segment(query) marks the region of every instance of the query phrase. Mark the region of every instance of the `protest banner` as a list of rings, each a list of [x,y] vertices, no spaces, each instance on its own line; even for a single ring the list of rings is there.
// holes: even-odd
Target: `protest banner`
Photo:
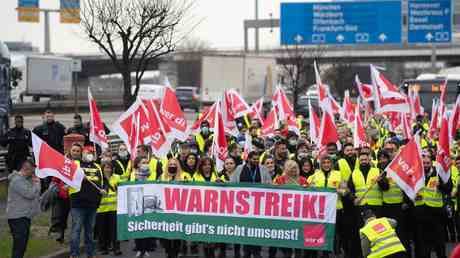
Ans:
[[[303,188],[295,186],[279,186],[244,184],[212,184],[192,182],[177,182],[173,183],[157,182],[128,182],[121,184],[118,188],[117,219],[119,240],[153,237],[171,239],[181,239],[191,241],[244,244],[279,247],[324,250],[332,251],[335,231],[337,193],[331,189],[325,189]]]

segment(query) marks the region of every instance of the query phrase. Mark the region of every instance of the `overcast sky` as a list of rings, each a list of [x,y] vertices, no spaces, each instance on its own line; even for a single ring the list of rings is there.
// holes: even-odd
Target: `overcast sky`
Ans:
[[[254,19],[254,0],[195,0],[193,12],[194,19],[202,21],[194,31],[192,36],[197,37],[209,42],[213,48],[238,49],[243,48],[243,19]],[[15,9],[17,6],[17,0],[1,0],[0,19],[2,29],[0,31],[0,40],[5,41],[29,41],[43,50],[43,36],[44,30],[43,17],[42,15],[40,23],[19,23],[17,20],[17,13]],[[52,52],[63,53],[94,53],[98,50],[86,40],[80,30],[78,25],[62,24],[59,23],[59,14],[55,13],[50,17],[51,25],[51,46]],[[279,10],[280,2],[299,2],[296,0],[259,0],[259,18],[268,18],[271,12],[275,18],[279,18]],[[279,45],[279,30],[275,29],[272,34],[269,29],[261,30],[261,46],[271,47]],[[40,4],[42,8],[59,8],[59,0],[41,0]],[[250,45],[253,45],[253,33],[250,33]]]

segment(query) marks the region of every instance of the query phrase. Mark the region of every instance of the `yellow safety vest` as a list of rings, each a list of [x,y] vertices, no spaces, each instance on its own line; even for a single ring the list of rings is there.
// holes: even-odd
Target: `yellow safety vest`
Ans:
[[[121,176],[120,174],[120,180],[123,181],[128,181],[130,178],[131,173],[132,169],[132,164],[131,160],[129,160],[125,168],[121,161],[117,160],[116,161],[117,165],[121,168],[123,172]]]
[[[453,185],[452,193],[457,193],[452,199],[454,203],[454,207],[456,211],[458,209],[457,198],[456,196],[458,195],[458,189],[459,175],[459,171],[455,165],[452,165],[451,168],[451,177]]]
[[[198,182],[206,182],[206,181],[204,177],[201,173],[198,172],[193,175],[192,180]],[[218,178],[218,177],[215,172],[211,173],[211,177],[210,182],[215,182]]]
[[[355,169],[352,174],[352,180],[355,187],[356,193],[356,197],[359,198],[363,197],[367,190],[370,188],[367,194],[360,203],[359,206],[369,205],[372,206],[382,206],[382,194],[377,183],[374,183],[380,175],[380,172],[378,168],[371,168],[368,173],[366,180],[363,174],[359,169]]]
[[[430,177],[427,184],[422,188],[418,194],[422,198],[420,199],[415,201],[415,206],[420,206],[425,205],[431,207],[437,208],[441,208],[443,206],[443,202],[442,193],[438,190],[436,185],[439,183],[439,179],[437,175],[435,175]]]
[[[198,146],[199,151],[202,153],[204,153],[205,149],[205,146],[206,142],[202,135],[200,134],[202,133],[199,133],[195,135],[195,140]],[[209,139],[211,139],[213,137],[212,133],[208,138]]]
[[[388,181],[389,183],[389,187],[388,191],[383,191],[383,200],[384,204],[400,204],[403,202],[404,196],[402,191],[398,185],[397,185],[393,179],[387,176]]]
[[[366,236],[369,240],[371,244],[371,248],[370,253],[366,258],[381,258],[389,256],[393,254],[406,251],[404,247],[397,236],[396,232],[391,226],[387,218],[382,218],[374,219],[369,221],[364,227],[360,229],[360,232]]]
[[[107,193],[108,194],[103,195],[101,201],[100,205],[97,211],[97,213],[102,213],[106,212],[115,211],[117,210],[117,192],[116,190],[121,178],[119,175],[113,174],[112,175],[109,179],[109,185],[112,186],[108,188]]]
[[[97,184],[98,181],[100,181],[100,185],[102,189],[103,185],[103,174],[101,168],[97,163],[92,163],[96,166],[93,168],[82,168],[85,174],[86,179],[91,181]],[[80,191],[74,188],[70,187],[69,186],[68,191],[69,195],[75,194],[76,193]],[[78,166],[80,167],[80,161],[75,161]]]
[[[339,170],[344,181],[348,182],[353,170],[358,169],[359,167],[359,161],[360,160],[356,159],[354,168],[353,169],[351,168],[346,160],[342,158],[338,160],[338,164]]]
[[[316,170],[314,174],[308,178],[308,182],[311,186],[319,188],[325,188],[323,187],[338,189],[342,180],[341,174],[339,171],[333,170],[329,172],[329,176],[327,179],[327,186],[325,186],[326,178],[324,172],[320,170]],[[340,196],[338,196],[337,201],[337,208],[338,210],[343,208],[343,204]]]
[[[192,181],[192,177],[188,174],[189,173],[183,172],[178,175],[177,175],[173,178],[169,176],[167,172],[163,173],[160,179],[160,181],[166,182],[175,181]]]

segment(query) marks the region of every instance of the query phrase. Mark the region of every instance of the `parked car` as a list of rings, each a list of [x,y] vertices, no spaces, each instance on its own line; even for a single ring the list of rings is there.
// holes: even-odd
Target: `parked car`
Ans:
[[[176,89],[176,94],[178,101],[182,108],[183,109],[192,109],[196,111],[197,112],[199,112],[201,104],[200,93],[199,89],[198,87],[188,86],[178,86]]]

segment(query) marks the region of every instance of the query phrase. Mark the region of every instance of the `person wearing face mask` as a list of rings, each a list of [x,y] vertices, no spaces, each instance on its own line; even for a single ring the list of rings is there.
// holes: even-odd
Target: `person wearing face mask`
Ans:
[[[112,162],[102,162],[101,168],[103,172],[104,179],[106,183],[106,194],[103,195],[101,202],[97,211],[96,224],[96,228],[98,241],[98,245],[101,255],[109,255],[109,247],[113,251],[114,255],[118,256],[122,254],[120,250],[120,243],[117,239],[117,234],[116,229],[117,225],[116,221],[117,199],[117,188],[120,181],[120,176],[113,173],[113,166]]]
[[[67,222],[70,210],[70,201],[68,192],[69,188],[65,183],[56,177],[52,177],[52,183],[57,186],[58,191],[57,196],[54,202],[52,207],[51,218],[51,225],[48,233],[57,233],[58,235],[56,241],[60,243],[64,243],[65,231],[67,227]],[[81,161],[82,150],[82,146],[78,143],[73,143],[70,149],[66,155],[66,157],[71,159],[75,161]]]
[[[125,181],[129,180],[132,168],[132,164],[129,152],[128,151],[127,146],[124,144],[120,144],[118,148],[118,152],[114,159],[115,164],[113,173],[116,174],[120,176],[120,180]]]
[[[339,171],[333,169],[333,162],[332,158],[327,155],[323,155],[320,159],[320,169],[316,170],[314,174],[307,180],[310,187],[323,188],[335,188],[338,194],[337,203],[336,233],[338,237],[336,240],[339,239],[342,241],[347,237],[349,232],[346,231],[346,226],[342,224],[344,223],[343,216],[343,205],[342,198],[347,194],[348,190],[346,184],[343,180]],[[335,246],[337,250],[338,245],[336,242]]]
[[[210,130],[210,125],[208,121],[203,121],[200,126],[200,131],[199,133],[195,135],[195,142],[197,143],[200,154],[207,154],[206,143],[207,142],[211,140],[213,136]]]
[[[298,140],[298,136],[293,132],[291,130],[288,134],[287,147],[289,152],[291,153],[295,153],[297,149]]]
[[[303,141],[300,141],[298,144],[293,157],[292,159],[296,161],[299,165],[300,160],[307,158],[309,158],[308,149],[307,143]]]
[[[359,229],[365,225],[361,218],[360,214],[365,210],[371,209],[375,214],[376,212],[380,213],[382,202],[382,193],[375,181],[379,179],[380,175],[379,169],[371,166],[370,158],[368,154],[364,152],[359,154],[359,167],[354,169],[349,179],[347,184],[350,191],[346,198],[350,199],[354,205],[347,207],[347,219],[348,225],[347,229],[350,233],[349,237],[345,240],[345,244],[349,253],[349,257],[362,257],[361,247],[360,246]]]
[[[104,177],[101,169],[99,165],[95,163],[95,149],[91,146],[87,146],[83,148],[82,160],[78,164],[85,174],[85,178],[82,182],[80,191],[77,190],[71,187],[69,189],[69,194],[71,203],[72,229],[70,249],[70,257],[74,258],[80,256],[80,235],[83,228],[84,228],[85,247],[87,256],[91,258],[95,258],[95,245],[93,241],[93,235],[97,210],[101,201],[102,195],[107,193],[104,189]]]
[[[188,173],[182,171],[179,160],[174,158],[169,159],[161,176],[160,181],[166,182],[177,181],[192,181],[192,179]],[[162,239],[162,243],[168,258],[177,258],[181,249],[181,245],[182,241],[180,240]],[[194,251],[192,245],[192,252]]]
[[[260,156],[257,152],[251,151],[248,155],[248,159],[246,163],[237,167],[234,173],[230,178],[230,182],[234,183],[238,183],[243,182],[255,184],[272,184],[272,179],[270,175],[265,167],[259,165]],[[254,258],[261,258],[261,247],[257,246],[247,245],[243,245],[243,251],[244,257],[250,258],[252,254]]]
[[[148,164],[149,168],[150,179],[155,180],[157,180],[162,175],[163,171],[163,167],[162,162],[154,157],[151,156],[149,146],[145,145],[138,145],[136,151],[136,156],[139,157],[143,157],[150,161],[149,162]],[[130,179],[131,181],[134,180],[135,176],[134,170],[131,174]]]
[[[429,152],[425,152],[422,156],[425,178],[424,187],[418,192],[414,202],[415,208],[414,212],[416,223],[415,256],[423,258],[430,257],[433,250],[439,258],[446,258],[445,235],[445,230],[443,221],[445,216],[443,207],[444,205],[443,195],[449,195],[453,187],[451,178],[445,184],[436,172],[436,169],[433,165],[432,157]]]

